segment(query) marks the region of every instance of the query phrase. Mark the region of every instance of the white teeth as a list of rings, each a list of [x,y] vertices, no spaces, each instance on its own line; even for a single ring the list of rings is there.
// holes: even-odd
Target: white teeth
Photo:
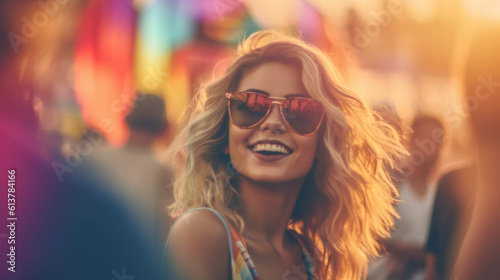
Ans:
[[[260,151],[278,152],[283,154],[287,154],[291,153],[288,151],[288,149],[281,145],[273,144],[258,144],[254,146],[252,150],[257,152]]]

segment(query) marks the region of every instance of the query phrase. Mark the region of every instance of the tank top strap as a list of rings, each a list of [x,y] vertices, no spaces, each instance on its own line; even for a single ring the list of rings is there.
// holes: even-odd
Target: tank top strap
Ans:
[[[292,229],[287,230],[292,234],[299,243],[302,248],[302,261],[308,278],[306,279],[310,280],[314,280],[318,279],[315,272],[316,272],[316,266],[313,262],[311,255],[302,239],[296,231]]]

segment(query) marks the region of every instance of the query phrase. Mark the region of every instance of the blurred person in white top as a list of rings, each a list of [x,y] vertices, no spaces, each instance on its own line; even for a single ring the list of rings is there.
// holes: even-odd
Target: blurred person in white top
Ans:
[[[382,252],[388,252],[377,259],[369,266],[368,280],[406,279],[417,280],[424,279],[425,267],[427,256],[423,248],[426,243],[429,229],[432,210],[435,198],[436,188],[433,179],[441,150],[444,137],[444,126],[438,119],[428,116],[417,116],[412,125],[413,132],[410,138],[409,145],[410,157],[401,165],[402,177],[398,186],[400,203],[396,205],[396,210],[400,218],[396,220],[395,226],[390,238],[383,241],[384,248]]]

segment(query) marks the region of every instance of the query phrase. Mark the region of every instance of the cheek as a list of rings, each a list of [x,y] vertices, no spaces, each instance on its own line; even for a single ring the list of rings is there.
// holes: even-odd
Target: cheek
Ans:
[[[318,136],[316,133],[315,135],[305,136],[297,136],[296,140],[295,140],[299,147],[299,149],[308,155],[313,158],[315,157],[318,144]]]
[[[300,145],[301,149],[300,158],[301,167],[308,172],[310,169],[316,156],[317,150],[317,137],[312,138],[314,139],[308,139],[305,141],[301,141]]]
[[[246,146],[246,142],[249,136],[249,130],[245,129],[241,129],[231,124],[229,126],[229,153],[233,164],[237,164],[238,161],[249,152]]]

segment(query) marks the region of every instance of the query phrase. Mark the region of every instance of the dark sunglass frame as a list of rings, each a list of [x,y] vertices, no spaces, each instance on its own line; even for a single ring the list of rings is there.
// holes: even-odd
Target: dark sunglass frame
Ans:
[[[283,120],[285,120],[286,125],[293,131],[298,134],[306,136],[311,135],[317,132],[323,121],[324,115],[324,109],[320,103],[310,98],[302,97],[271,97],[267,95],[259,93],[253,92],[243,92],[226,93],[225,97],[228,101],[228,109],[231,122],[236,126],[243,129],[252,128],[258,125],[270,114],[273,104],[278,104],[280,109],[280,113]],[[254,124],[249,126],[241,126],[235,123],[232,116],[231,109],[231,103],[232,97],[237,94],[253,94],[263,96],[271,101],[269,106],[264,116],[258,121]],[[312,132],[308,133],[302,133],[298,131],[290,124],[283,111],[283,107],[285,103],[285,101],[289,100],[293,100],[296,99],[302,99],[312,101],[317,104],[321,107],[321,116],[319,120],[317,125]]]

